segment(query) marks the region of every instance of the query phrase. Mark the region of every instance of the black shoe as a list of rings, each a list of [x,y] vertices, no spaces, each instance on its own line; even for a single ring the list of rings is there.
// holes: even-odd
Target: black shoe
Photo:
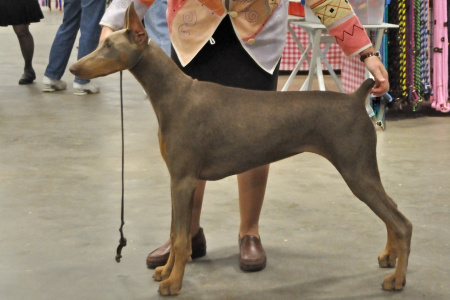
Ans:
[[[34,71],[32,72],[28,72],[23,74],[19,81],[19,85],[24,85],[33,83],[33,82],[36,78]]]

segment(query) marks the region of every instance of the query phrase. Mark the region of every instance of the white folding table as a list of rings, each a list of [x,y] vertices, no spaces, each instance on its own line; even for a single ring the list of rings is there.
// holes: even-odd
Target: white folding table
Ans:
[[[290,16],[288,20],[288,29],[293,39],[302,53],[300,58],[281,91],[286,91],[296,76],[301,65],[306,60],[310,66],[308,75],[300,90],[311,90],[315,74],[317,77],[319,85],[319,90],[326,90],[323,77],[322,63],[324,64],[327,70],[332,77],[337,86],[341,92],[346,92],[345,91],[339,79],[333,69],[330,65],[326,58],[326,54],[331,44],[335,42],[334,37],[327,35],[322,35],[327,33],[327,29],[323,24],[305,21],[304,18],[294,17]],[[372,31],[376,31],[376,37],[374,45],[375,50],[379,51],[382,41],[383,35],[388,28],[398,28],[398,25],[386,23],[383,23],[378,25],[363,25],[369,36]],[[292,24],[305,30],[310,42],[305,50],[292,27]],[[323,50],[320,49],[321,42],[327,44]],[[370,73],[366,70],[366,78],[370,77]],[[312,51],[311,57],[308,56],[309,51]]]

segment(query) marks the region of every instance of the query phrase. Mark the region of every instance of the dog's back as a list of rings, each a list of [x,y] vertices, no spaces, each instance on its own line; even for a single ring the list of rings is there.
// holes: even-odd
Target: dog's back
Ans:
[[[214,180],[245,171],[261,164],[261,160],[267,164],[305,151],[326,155],[331,145],[328,137],[333,136],[333,140],[344,140],[356,134],[355,129],[369,137],[374,136],[371,146],[375,147],[375,131],[365,109],[365,100],[373,86],[373,79],[365,81],[359,89],[351,94],[332,92],[309,91],[303,92],[278,92],[256,91],[226,87],[211,83],[194,81],[189,91],[183,95],[185,100],[177,110],[179,114],[170,121],[173,132],[182,132],[183,136],[177,135],[175,143],[183,144],[199,155],[202,161],[200,175],[202,179]],[[228,160],[225,167],[222,163],[228,153],[233,153],[233,157]],[[202,137],[194,143],[189,143],[196,137]]]

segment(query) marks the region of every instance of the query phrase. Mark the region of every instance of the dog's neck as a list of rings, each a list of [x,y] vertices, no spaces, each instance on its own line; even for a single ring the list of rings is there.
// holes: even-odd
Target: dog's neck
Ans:
[[[137,60],[135,64],[130,68],[128,69],[133,69],[140,61],[142,58],[142,57],[146,51],[151,41],[151,40],[149,37],[148,40],[147,44],[144,48]]]
[[[183,98],[184,91],[192,84],[193,79],[182,72],[177,65],[173,62],[171,58],[165,54],[155,42],[151,41],[145,46],[140,58],[134,66],[129,70],[144,88],[151,102],[158,117],[162,113],[165,107],[175,107],[180,105],[170,105],[174,102],[180,102]]]

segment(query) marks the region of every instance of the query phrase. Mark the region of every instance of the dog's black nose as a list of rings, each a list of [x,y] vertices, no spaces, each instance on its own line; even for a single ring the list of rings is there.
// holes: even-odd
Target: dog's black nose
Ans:
[[[73,64],[69,67],[69,70],[72,74],[77,75],[76,73],[78,68],[77,68],[76,64],[77,63]]]
[[[74,63],[69,67],[70,74],[71,72],[74,75],[78,75],[80,72],[80,67],[78,66],[78,62]]]

